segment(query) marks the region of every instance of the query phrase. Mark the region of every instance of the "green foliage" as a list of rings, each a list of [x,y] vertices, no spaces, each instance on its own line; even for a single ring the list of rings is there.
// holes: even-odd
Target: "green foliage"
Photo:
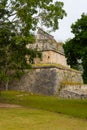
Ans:
[[[36,50],[32,50],[27,48],[27,44],[31,43],[31,44],[35,42],[35,37],[33,33],[38,25],[38,21],[39,22],[43,23],[43,25],[54,30],[56,30],[58,27],[58,20],[63,18],[66,14],[64,10],[62,9],[63,5],[63,3],[61,2],[52,3],[52,0],[9,0],[1,0],[0,3],[0,82],[4,83],[6,86],[11,79],[19,77],[22,75],[25,69],[30,69],[32,64],[34,60],[34,58],[38,57],[41,58],[41,53]],[[30,64],[27,63],[29,62]]]
[[[67,41],[66,42],[63,46],[64,47],[65,55],[67,58],[67,62],[71,67],[72,68],[79,70],[79,62],[78,62],[81,58],[81,52],[80,47],[75,39],[74,38]]]
[[[71,27],[72,31],[73,35],[74,33],[74,38],[70,39],[67,41],[66,40],[66,44],[64,44],[65,55],[66,55],[68,63],[69,65],[70,63],[71,67],[79,70],[79,69],[83,70],[83,75],[84,83],[87,83],[87,68],[86,70],[87,62],[87,55],[86,57],[87,53],[87,16],[86,14],[82,14],[80,19],[78,19],[74,24],[73,23]]]
[[[83,54],[82,62],[83,60],[82,64],[84,69],[83,72],[83,78],[85,83],[87,83],[87,47],[83,50],[85,50]]]

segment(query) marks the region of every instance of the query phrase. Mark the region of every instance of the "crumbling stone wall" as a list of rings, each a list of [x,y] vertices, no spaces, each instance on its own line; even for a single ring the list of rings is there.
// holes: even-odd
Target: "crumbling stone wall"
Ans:
[[[45,64],[43,63],[47,64],[60,64],[66,66],[68,66],[66,60],[65,56],[61,54],[54,51],[43,51],[42,54],[42,59],[37,58],[34,60],[37,65],[38,63]]]
[[[63,83],[66,82],[70,82],[70,81],[78,83],[83,83],[82,76],[81,78],[81,73],[79,72],[74,71],[60,68],[53,66],[45,66],[41,67],[36,67],[21,78],[20,80],[16,81],[13,82],[9,84],[9,90],[18,90],[25,91],[29,92],[42,94],[49,95],[58,95],[59,93],[60,88],[62,81]]]
[[[44,64],[48,63],[53,64],[53,63],[60,64],[66,66],[68,66],[66,61],[67,61],[64,54],[64,50],[62,45],[63,45],[62,43],[58,42],[56,42],[54,38],[52,37],[54,36],[52,36],[40,29],[39,28],[36,38],[36,42],[33,44],[29,44],[28,43],[27,48],[34,49],[36,49],[41,52],[42,52],[42,58],[40,59],[38,58],[34,59],[34,63],[46,63]]]
[[[64,84],[66,85],[62,84],[64,85],[60,87],[62,87],[60,91],[59,96],[65,98],[72,98],[79,99],[83,99],[87,98],[87,85],[81,84]]]
[[[58,85],[58,76],[56,70],[57,69],[45,68],[47,69],[43,68],[37,68],[39,69],[35,69],[31,71],[25,75],[18,81],[17,80],[11,83],[10,83],[9,87],[10,85],[9,89],[12,90],[18,90],[30,92],[35,93],[49,95],[55,95]]]

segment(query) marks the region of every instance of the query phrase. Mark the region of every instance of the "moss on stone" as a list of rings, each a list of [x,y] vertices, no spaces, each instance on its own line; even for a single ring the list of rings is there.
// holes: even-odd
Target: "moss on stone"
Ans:
[[[83,73],[82,72],[68,67],[69,66],[64,66],[60,64],[43,64],[39,63],[41,64],[34,64],[31,66],[36,67],[55,67],[66,70],[75,72],[79,73]]]
[[[61,85],[83,85],[83,83],[77,82],[62,82]]]

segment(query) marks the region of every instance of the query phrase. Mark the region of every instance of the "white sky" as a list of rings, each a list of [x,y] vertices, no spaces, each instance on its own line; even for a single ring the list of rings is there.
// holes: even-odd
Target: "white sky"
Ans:
[[[76,22],[78,18],[80,18],[82,13],[84,12],[87,13],[87,0],[57,0],[63,2],[64,4],[64,8],[67,14],[67,17],[64,17],[59,23],[59,30],[58,30],[55,32],[51,33],[57,41],[62,41],[63,42],[67,40],[68,38],[72,38],[73,36],[73,34],[71,32],[71,24]]]

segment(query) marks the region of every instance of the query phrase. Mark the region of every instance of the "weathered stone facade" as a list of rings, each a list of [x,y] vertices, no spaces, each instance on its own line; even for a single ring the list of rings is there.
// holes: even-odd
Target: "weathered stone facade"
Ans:
[[[77,84],[69,85],[68,84],[63,86],[62,86],[61,90],[59,94],[60,97],[67,98],[72,98],[83,99],[87,98],[87,85],[81,84],[79,84],[75,85]]]
[[[68,83],[72,82],[77,83],[83,83],[82,76],[81,78],[81,74],[80,72],[68,69],[56,66],[38,66],[40,67],[35,67],[29,72],[20,79],[20,81],[15,81],[12,83],[11,84],[9,89],[16,90],[26,91],[36,93],[48,95],[58,95],[60,91],[61,82],[62,83]]]
[[[53,63],[57,64],[60,64],[66,66],[68,66],[66,60],[64,53],[63,46],[62,48],[62,43],[59,43],[54,40],[53,36],[52,36],[40,29],[39,28],[36,38],[36,43],[34,44],[30,44],[26,47],[33,49],[37,49],[37,50],[42,52],[42,59],[36,58],[34,61],[35,64],[40,63],[44,63],[55,64]]]
[[[35,64],[40,64],[38,63],[43,64],[45,64],[43,63],[48,64],[60,64],[66,66],[67,66],[66,60],[65,56],[61,54],[54,51],[53,51],[47,50],[49,51],[43,51],[42,54],[42,60],[41,60],[37,58],[35,60]]]
[[[57,84],[57,74],[55,69],[51,69],[47,68],[46,69],[42,68],[44,69],[37,68],[39,69],[35,69],[30,72],[21,78],[20,81],[17,81],[11,84],[13,86],[10,86],[10,89],[15,90],[27,91],[29,92],[42,94],[49,95],[54,95],[56,91],[55,88],[56,90]]]

